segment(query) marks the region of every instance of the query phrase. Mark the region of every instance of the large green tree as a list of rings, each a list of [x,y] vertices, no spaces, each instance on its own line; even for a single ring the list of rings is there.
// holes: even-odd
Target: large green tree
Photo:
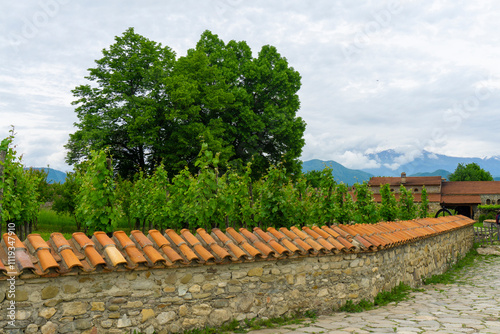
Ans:
[[[471,163],[466,165],[459,163],[456,169],[453,173],[449,175],[449,180],[452,181],[492,181],[494,180],[490,172],[486,171],[480,167],[477,163]]]
[[[86,78],[94,83],[76,87],[73,91],[79,121],[75,124],[78,129],[71,137],[66,147],[69,151],[67,158],[68,163],[75,163],[89,156],[90,151],[108,147],[115,163],[115,170],[125,177],[129,177],[140,170],[151,171],[161,163],[172,177],[186,166],[193,172],[197,169],[194,163],[203,143],[207,144],[211,151],[220,152],[220,168],[231,166],[242,168],[252,160],[252,170],[254,178],[262,176],[270,165],[282,163],[290,174],[298,174],[301,168],[299,158],[304,143],[303,136],[305,122],[296,115],[300,105],[297,93],[300,87],[300,76],[272,46],[264,46],[254,59],[247,43],[231,41],[226,44],[215,35],[208,31],[204,32],[195,48],[188,50],[187,55],[176,59],[175,53],[171,49],[137,34],[130,28],[108,49],[103,50],[103,58],[96,60],[97,67],[89,69],[90,73]]]

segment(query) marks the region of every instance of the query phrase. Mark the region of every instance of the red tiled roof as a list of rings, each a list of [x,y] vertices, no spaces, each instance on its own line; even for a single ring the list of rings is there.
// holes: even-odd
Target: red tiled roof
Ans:
[[[428,186],[433,185],[440,185],[443,179],[439,176],[428,176],[426,177],[406,177],[406,182],[403,184],[406,186],[411,186],[424,185]],[[401,177],[372,177],[367,184],[370,186],[380,186],[385,184],[389,184],[391,186],[399,186],[401,183]]]
[[[500,181],[457,181],[455,182],[443,182],[442,187],[442,194],[465,195],[471,195],[494,194],[500,194]]]
[[[429,202],[437,202],[437,203],[441,202],[441,194],[437,193],[428,193],[427,196]],[[415,202],[421,202],[421,193],[412,193]],[[373,198],[375,202],[380,203],[382,199],[380,194],[373,194]],[[400,193],[394,193],[396,200],[399,200]]]
[[[453,204],[481,204],[481,199],[480,195],[443,195],[442,198],[441,202],[444,204],[452,205]]]
[[[297,227],[275,229],[271,227],[265,231],[256,227],[252,232],[242,228],[238,232],[232,228],[228,228],[225,233],[215,228],[210,234],[203,229],[198,229],[195,236],[187,229],[180,230],[180,235],[173,230],[167,229],[164,234],[156,230],[150,230],[147,236],[140,231],[132,231],[130,237],[122,231],[115,231],[111,237],[103,232],[95,232],[91,239],[81,232],[75,232],[70,240],[66,240],[61,233],[52,233],[48,242],[44,241],[38,234],[30,234],[23,243],[14,235],[4,234],[1,241],[0,254],[0,280],[16,275],[24,278],[37,277],[48,277],[98,272],[143,270],[153,268],[170,268],[194,265],[257,261],[264,259],[282,259],[307,256],[318,256],[330,254],[360,252],[371,252],[399,245],[467,226],[473,225],[474,221],[464,216],[446,216],[448,217],[417,219],[412,221],[382,222],[371,225],[364,224],[297,228]],[[8,254],[15,250],[15,262]]]

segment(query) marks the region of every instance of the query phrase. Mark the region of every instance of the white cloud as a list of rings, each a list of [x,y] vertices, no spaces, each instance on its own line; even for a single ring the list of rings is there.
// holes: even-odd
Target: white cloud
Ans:
[[[231,0],[166,2],[150,1],[87,1],[83,3],[53,0],[38,2],[2,2],[0,10],[0,138],[6,137],[10,124],[15,124],[18,131],[18,147],[24,151],[25,164],[67,167],[64,162],[64,146],[76,120],[71,89],[86,82],[87,70],[110,44],[130,26],[147,38],[172,47],[180,57],[194,46],[205,29],[211,30],[224,40],[245,40],[256,54],[264,44],[272,44],[302,76],[300,115],[307,123],[302,159],[336,160],[352,168],[372,168],[376,163],[365,158],[363,153],[401,147],[404,154],[394,163],[403,164],[418,156],[423,149],[439,154],[492,156],[499,155],[500,134],[494,125],[500,122],[499,106],[500,72],[497,63],[500,56],[500,37],[491,32],[500,31],[500,22],[497,17],[500,4],[492,1],[477,2],[455,1],[354,2],[317,0],[313,2],[295,1],[280,2]],[[471,102],[485,85],[494,92],[474,107],[453,107]],[[59,5],[48,9],[43,7],[48,3]],[[346,55],[345,47],[355,52]]]

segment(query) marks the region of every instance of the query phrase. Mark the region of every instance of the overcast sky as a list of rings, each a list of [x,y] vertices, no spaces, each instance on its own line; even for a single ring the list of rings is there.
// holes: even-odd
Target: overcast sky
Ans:
[[[36,1],[3,1],[0,5],[0,139],[7,137],[11,125],[15,125],[17,150],[26,166],[47,166],[64,171],[72,169],[65,162],[65,145],[76,121],[71,90],[89,82],[84,79],[95,60],[102,57],[102,49],[107,48],[129,27],[134,27],[136,33],[174,49],[178,56],[183,56],[189,48],[193,48],[204,30],[208,29],[225,41],[247,41],[255,56],[263,45],[273,45],[303,77],[300,92],[301,108],[298,114],[307,122],[302,160],[319,159],[336,161],[350,168],[377,167],[364,155],[391,148],[406,153],[405,160],[411,160],[424,150],[453,156],[478,157],[500,155],[500,40],[500,1],[322,1],[227,0],[201,1],[96,1],[40,0]]]

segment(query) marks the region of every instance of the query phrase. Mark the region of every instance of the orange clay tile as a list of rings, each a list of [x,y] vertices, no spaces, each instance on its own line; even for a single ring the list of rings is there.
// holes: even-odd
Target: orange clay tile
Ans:
[[[256,247],[260,252],[266,256],[276,256],[276,252],[268,246],[262,242],[252,233],[244,228],[240,228],[239,230],[242,235],[247,238],[252,242],[252,245]]]
[[[172,241],[179,249],[183,255],[187,258],[188,261],[198,261],[200,260],[196,254],[193,251],[179,235],[177,235],[175,231],[171,229],[168,229],[165,231],[167,235]]]
[[[135,264],[144,264],[148,262],[143,254],[137,247],[133,246],[130,246],[124,249],[128,256],[131,261]]]
[[[116,239],[123,249],[125,249],[129,247],[135,247],[135,243],[130,239],[124,231],[117,231],[113,233],[113,237]]]
[[[126,260],[117,248],[113,245],[107,245],[109,246],[104,249],[104,252],[107,256],[109,260],[110,260],[113,267],[117,267],[119,265],[127,265],[127,261]]]
[[[212,229],[212,233],[221,241],[223,245],[229,248],[229,249],[234,255],[238,260],[244,257],[248,257],[246,253],[240,248],[230,239],[223,233],[218,229]]]
[[[109,246],[116,246],[115,242],[104,232],[96,231],[98,232],[94,232],[94,236],[101,245],[103,248],[107,248]]]
[[[336,238],[340,236],[340,234],[334,231],[334,230],[327,226],[322,226],[321,229],[323,230],[333,237]]]
[[[71,249],[66,248],[60,251],[61,256],[63,259],[68,269],[72,269],[74,267],[78,267],[83,268],[83,266],[74,253]]]
[[[294,226],[293,226],[289,229],[294,233],[298,236],[298,237],[311,246],[317,251],[323,251],[323,253],[326,249],[326,248],[315,241],[309,236]]]
[[[358,241],[362,246],[371,251],[373,251],[377,249],[377,247],[369,242],[359,235],[358,235],[354,237],[354,240]]]
[[[184,228],[181,232],[182,237],[188,242],[201,257],[204,261],[215,261],[215,257],[207,250],[202,246],[200,241],[188,230]]]
[[[336,240],[340,242],[341,244],[345,246],[347,251],[351,251],[352,252],[357,248],[347,240],[346,239],[342,237],[338,237]]]
[[[3,233],[3,240],[5,244],[6,247],[10,247],[14,246],[16,249],[23,248],[21,249],[26,249],[26,247],[17,236],[16,234]]]
[[[17,249],[15,252],[16,263],[18,267],[18,268],[21,272],[27,269],[34,270],[35,270],[35,267],[28,253],[23,249]]]
[[[72,234],[73,239],[75,240],[82,249],[84,249],[88,246],[95,246],[92,240],[91,240],[82,232],[76,232]]]
[[[95,268],[99,266],[105,266],[106,264],[104,259],[97,251],[94,246],[95,246],[92,240],[91,240],[82,232],[76,232],[72,234],[74,240],[84,251],[85,255],[89,260],[91,265]]]
[[[213,238],[213,237],[208,234],[203,228],[198,228],[197,231],[198,236],[201,238],[220,259],[226,259],[231,257],[231,255],[223,248],[219,246]]]
[[[166,265],[167,261],[153,246],[153,242],[146,237],[142,232],[137,230],[132,230],[131,235],[135,241],[146,255],[152,265],[157,265],[160,263]]]
[[[313,231],[314,231],[318,234],[325,239],[337,249],[337,251],[341,251],[345,249],[346,247],[329,234],[322,229],[318,228],[317,226],[313,226]]]
[[[312,230],[306,226],[305,226],[301,229],[305,232],[318,242],[321,245],[327,249],[331,252],[336,252],[340,251],[340,250],[336,248],[336,247],[326,240],[319,234]]]
[[[136,230],[132,230],[131,233],[131,237],[133,237],[135,241],[139,246],[142,249],[147,246],[153,246],[153,242],[146,237],[142,232],[143,231]]]
[[[249,254],[253,257],[266,257],[268,256],[263,253],[262,253],[257,249],[248,243],[244,237],[231,227],[230,227],[226,229],[226,231],[238,244],[241,247]]]
[[[280,227],[280,231],[293,241],[293,242],[304,250],[304,252],[313,253],[317,253],[316,249],[311,246],[298,237],[296,234],[289,230],[284,227]]]
[[[39,249],[49,249],[49,246],[43,239],[39,234],[29,234],[27,239],[30,243],[35,251],[36,251]]]
[[[276,238],[287,248],[293,253],[303,253],[300,249],[289,240],[283,233],[278,231],[274,228],[272,227],[268,227],[267,231],[273,235]]]
[[[184,259],[172,248],[170,243],[159,231],[155,230],[150,230],[149,235],[154,242],[164,253],[172,263],[183,262],[184,262]]]
[[[352,236],[348,233],[341,229],[337,226],[336,225],[332,225],[330,228],[344,238],[348,240],[352,238]]]
[[[353,230],[351,226],[346,225],[342,224],[340,224],[336,227],[339,229],[343,231],[347,234],[353,237],[358,234],[357,232]],[[346,238],[345,236],[342,237]]]
[[[60,250],[67,248],[71,248],[71,247],[69,243],[62,234],[63,233],[55,232],[50,235],[50,239],[54,244],[56,248],[56,250],[60,252]]]
[[[266,243],[278,253],[278,254],[283,255],[283,254],[290,255],[291,251],[287,249],[278,243],[275,239],[265,232],[256,226],[253,231]]]
[[[59,266],[56,261],[51,254],[48,248],[38,248],[38,250],[36,254],[40,263],[42,271],[45,272],[53,268],[58,270]]]

